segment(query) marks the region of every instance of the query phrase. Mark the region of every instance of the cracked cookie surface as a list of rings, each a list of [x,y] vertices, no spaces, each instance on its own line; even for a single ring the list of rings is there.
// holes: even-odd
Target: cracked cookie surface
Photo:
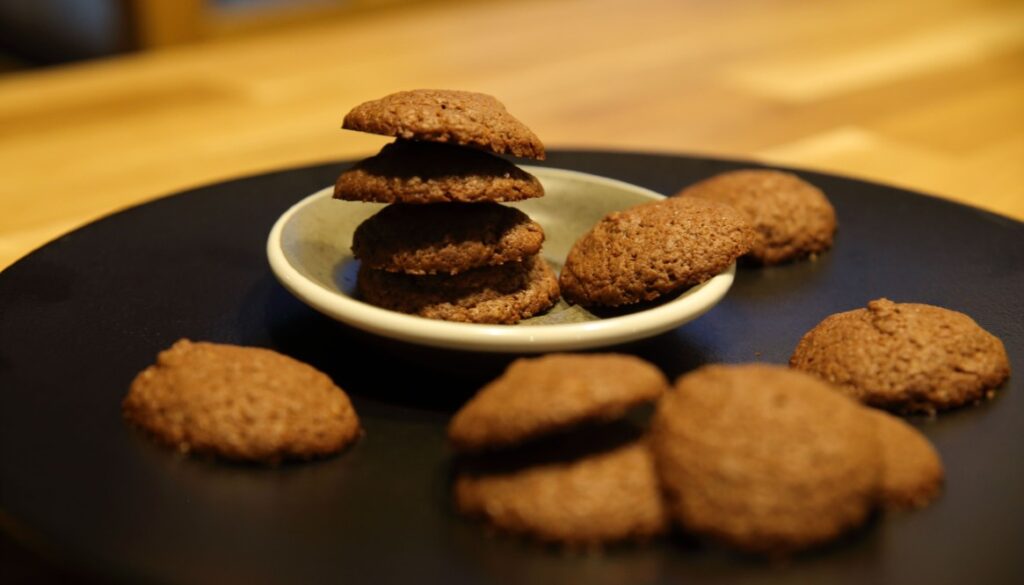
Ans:
[[[573,244],[560,275],[561,292],[569,302],[586,306],[616,307],[650,301],[699,284],[718,274],[750,249],[754,231],[736,210],[722,204],[697,198],[670,198],[610,213]]]
[[[790,359],[791,366],[817,375],[836,385],[849,395],[873,406],[904,412],[932,412],[961,406],[981,400],[1005,382],[1011,372],[1008,357],[1002,342],[963,313],[931,305],[912,303],[896,303],[884,298],[871,301],[866,308],[839,313],[829,316],[803,336]]]
[[[402,138],[446,143],[477,148],[492,152],[542,160],[545,156],[544,146],[536,135],[524,124],[509,113],[501,102],[487,94],[456,90],[421,89],[399,92],[358,105],[345,116],[342,128]]]
[[[360,432],[360,424],[348,396],[324,374],[306,364],[268,349],[183,340],[158,355],[157,362],[140,373],[134,380],[122,405],[125,418],[147,432],[158,441],[182,452],[215,455],[230,459],[274,463],[284,459],[305,459],[337,452],[355,440]]]

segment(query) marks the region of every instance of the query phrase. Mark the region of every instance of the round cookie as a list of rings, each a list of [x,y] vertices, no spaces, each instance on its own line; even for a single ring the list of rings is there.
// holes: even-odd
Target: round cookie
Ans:
[[[512,324],[545,311],[555,304],[559,296],[558,281],[550,266],[541,258],[534,256],[517,263],[509,263],[501,266],[481,268],[454,275],[432,275],[418,276],[374,270],[361,265],[357,278],[357,290],[362,299],[371,304],[387,309],[433,319],[473,323]]]
[[[680,378],[659,403],[652,423],[651,442],[657,468],[672,517],[689,531],[710,536],[744,551],[772,554],[784,554],[824,543],[863,523],[875,505],[882,468],[874,422],[860,405],[812,376],[777,366],[761,365],[715,366],[706,366]]]
[[[485,386],[455,414],[448,428],[448,439],[457,450],[474,451],[513,445],[590,421],[607,421],[621,417],[634,406],[657,399],[668,386],[668,381],[655,366],[637,357],[618,354],[552,354],[536,358],[520,359],[512,363],[501,376]]]
[[[217,455],[225,458],[272,463],[291,458],[307,459],[337,452],[356,439],[360,430],[358,418],[346,394],[324,374],[308,365],[267,349],[182,340],[158,355],[156,363],[137,375],[122,405],[124,416],[159,441],[182,452]]]
[[[871,416],[875,419],[883,465],[880,496],[884,505],[894,508],[921,508],[927,506],[940,494],[944,478],[944,469],[939,455],[925,436],[905,421],[879,410],[869,409]]]
[[[1001,341],[983,329],[966,314],[925,304],[895,303],[887,299],[870,301],[867,308],[830,315],[802,337],[790,360],[791,366],[817,375],[836,385],[847,394],[873,406],[905,412],[934,412],[978,401],[991,393],[1008,378],[1010,370],[1008,357]]]
[[[475,268],[517,262],[539,253],[544,239],[542,227],[519,210],[494,203],[478,203],[470,204],[453,203],[424,205],[391,204],[358,226],[354,234],[352,247],[355,257],[371,268],[410,274],[454,274]]]
[[[395,93],[357,106],[345,116],[342,128],[402,138],[447,143],[478,148],[499,154],[505,154],[541,160],[545,158],[544,146],[532,131],[508,112],[503,104],[490,95],[466,91],[422,89]]]
[[[721,272],[750,248],[753,232],[738,212],[722,204],[695,198],[673,198],[645,204],[607,215],[575,243],[570,251],[560,276],[560,285],[565,299],[579,305],[614,307],[648,301],[700,284]]]
[[[754,227],[756,234],[749,256],[763,264],[775,264],[824,252],[831,247],[837,224],[834,208],[820,190],[793,174],[774,170],[750,169],[723,173],[697,183],[682,190],[676,196],[695,197],[716,201],[735,207]]]
[[[480,151],[437,143],[399,140],[384,146],[377,155],[361,161],[340,175],[335,184],[334,198],[343,200],[388,203],[396,202],[419,203],[502,201],[515,201],[544,196],[544,190],[538,179],[505,159]]]
[[[664,532],[667,522],[649,450],[644,442],[635,442],[611,450],[585,456],[576,461],[544,464],[506,473],[482,475],[461,474],[455,479],[454,493],[457,507],[464,515],[483,517],[493,527],[513,533],[529,535],[540,540],[575,545],[591,545],[630,539],[645,539]]]

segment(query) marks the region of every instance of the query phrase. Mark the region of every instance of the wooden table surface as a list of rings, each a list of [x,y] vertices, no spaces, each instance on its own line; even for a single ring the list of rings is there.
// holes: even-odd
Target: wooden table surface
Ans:
[[[1024,2],[931,1],[679,0],[596,1],[592,0],[491,1],[449,2],[386,10],[294,28],[0,78],[0,268],[64,232],[117,209],[192,186],[280,168],[372,154],[388,139],[339,130],[341,117],[355,104],[401,89],[425,87],[470,89],[495,94],[551,148],[608,148],[745,158],[866,178],[928,192],[1024,220]]]

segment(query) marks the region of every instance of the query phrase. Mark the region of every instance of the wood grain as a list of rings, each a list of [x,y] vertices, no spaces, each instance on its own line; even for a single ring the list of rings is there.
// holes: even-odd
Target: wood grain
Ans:
[[[418,5],[114,59],[0,78],[0,206],[0,268],[65,231],[117,209],[204,183],[291,166],[366,155],[376,151],[387,139],[338,130],[343,113],[358,103],[402,88],[433,87],[470,89],[495,94],[550,146],[644,150],[744,158],[850,175],[916,189],[1024,219],[1024,4],[1012,1],[893,2],[772,0],[680,1],[521,0]]]

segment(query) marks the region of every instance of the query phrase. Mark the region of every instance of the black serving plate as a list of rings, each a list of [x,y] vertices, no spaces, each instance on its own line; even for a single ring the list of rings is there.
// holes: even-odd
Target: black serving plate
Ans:
[[[923,511],[878,516],[864,529],[836,544],[780,564],[743,557],[679,535],[647,545],[613,547],[600,554],[567,553],[489,532],[453,513],[449,499],[451,455],[443,439],[449,414],[508,357],[430,351],[368,337],[317,314],[287,293],[270,274],[263,247],[271,225],[293,202],[331,183],[346,164],[331,164],[252,177],[205,187],[117,213],[48,244],[0,274],[0,521],[8,532],[7,555],[15,563],[37,563],[32,576],[53,567],[95,580],[173,583],[677,583],[681,582],[1020,583],[1024,569],[1024,398],[1018,375],[989,403],[916,422],[941,451],[949,479],[943,498]],[[743,268],[726,299],[705,316],[668,334],[617,349],[650,358],[672,377],[705,363],[760,361],[784,364],[801,335],[829,313],[863,306],[873,298],[923,302],[964,311],[1004,341],[1014,367],[1024,365],[1024,223],[891,187],[805,171],[799,173],[829,194],[841,221],[835,248],[815,261],[770,268]],[[267,468],[184,458],[152,444],[121,420],[120,403],[133,376],[179,337],[269,347],[312,363],[350,393],[367,433],[348,453],[321,461]],[[564,151],[552,153],[545,164],[618,178],[669,194],[700,178],[750,164],[660,155]]]

